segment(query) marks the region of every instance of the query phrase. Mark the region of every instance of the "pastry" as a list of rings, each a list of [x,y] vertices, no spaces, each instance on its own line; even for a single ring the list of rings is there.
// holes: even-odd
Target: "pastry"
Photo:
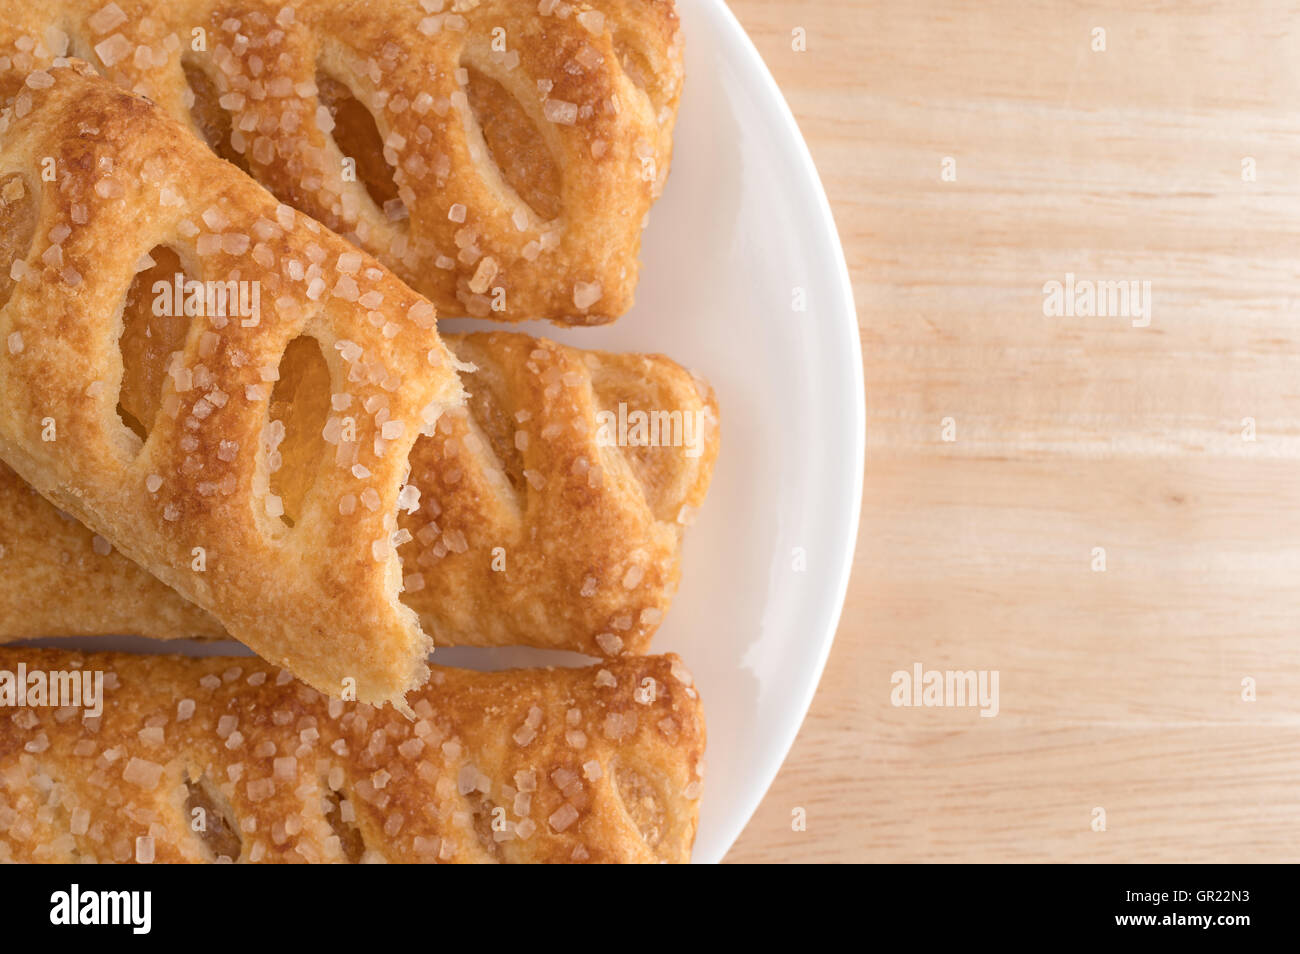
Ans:
[[[6,649],[0,653],[0,721],[0,861],[35,862],[573,862],[686,862],[696,833],[705,730],[698,696],[676,656],[629,657],[582,669],[542,669],[481,673],[435,667],[428,686],[411,694],[414,723],[388,709],[328,699],[255,658],[192,658]]]
[[[678,585],[683,531],[704,499],[720,443],[716,407],[711,388],[663,356],[588,352],[513,333],[451,337],[455,354],[478,370],[462,376],[468,393],[466,406],[449,411],[413,451],[411,481],[421,489],[422,509],[398,518],[412,538],[402,547],[406,599],[437,642],[506,645],[520,643],[605,656],[646,651]]]
[[[640,231],[669,171],[674,123],[683,75],[680,29],[672,0],[411,0],[395,3],[341,0],[286,3],[281,0],[45,0],[0,0],[0,80],[0,95],[20,95],[25,75],[61,56],[82,56],[113,81],[151,98],[281,199],[365,247],[434,303],[441,313],[513,320],[541,317],[564,323],[595,324],[612,320],[630,308],[637,277]]]
[[[682,533],[707,491],[719,443],[717,411],[710,388],[664,357],[587,352],[516,333],[442,336],[461,364],[467,404],[444,415],[432,436],[420,438],[412,452],[410,481],[420,492],[420,508],[399,518],[411,539],[400,548],[406,602],[438,645],[528,645],[606,655],[647,651],[651,636],[669,605],[679,574]],[[160,638],[223,635],[220,627],[136,567],[0,469],[0,640],[35,636],[131,633]],[[683,424],[680,447],[663,440],[652,446],[618,446],[620,407],[624,420],[666,411]]]
[[[222,637],[226,634],[215,619],[113,549],[108,541],[85,528],[80,522],[56,509],[5,465],[0,463],[0,641],[51,636],[98,636],[108,634],[131,634],[155,638]]]
[[[325,692],[396,704],[427,677],[428,638],[399,598],[402,579],[396,511],[417,504],[417,492],[405,482],[416,437],[463,397],[453,360],[436,335],[432,306],[369,257],[269,195],[144,99],[66,66],[28,75],[24,100],[0,118],[0,459],[33,486],[168,585],[218,618],[230,635]],[[350,411],[351,430],[326,453],[313,438],[333,408]]]

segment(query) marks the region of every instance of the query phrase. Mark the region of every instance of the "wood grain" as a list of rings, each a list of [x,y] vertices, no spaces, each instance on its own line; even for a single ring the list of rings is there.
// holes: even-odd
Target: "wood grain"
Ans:
[[[1300,67],[1300,12],[1277,3],[1026,3],[923,0],[731,0],[798,117],[832,201],[854,281],[867,375],[868,455],[862,526],[844,618],[819,693],[786,765],[728,861],[1300,861],[1300,400]],[[921,662],[926,668],[999,671],[1000,714],[983,719],[972,709],[891,706],[890,674]],[[1070,272],[1083,279],[1151,281],[1151,326],[1120,317],[1044,317],[1043,285]],[[793,28],[807,30],[807,51],[791,50]],[[941,180],[942,158],[956,160],[957,180]],[[1106,29],[1106,51],[1092,50],[1094,27]],[[1257,181],[1243,181],[1243,158],[1254,158]],[[807,810],[806,831],[791,830],[796,808]],[[1244,678],[1256,680],[1257,700],[1242,699]],[[1106,831],[1093,831],[1093,809],[1105,809]],[[956,441],[942,440],[943,418],[953,418]],[[1105,548],[1105,572],[1094,571],[1094,547]]]

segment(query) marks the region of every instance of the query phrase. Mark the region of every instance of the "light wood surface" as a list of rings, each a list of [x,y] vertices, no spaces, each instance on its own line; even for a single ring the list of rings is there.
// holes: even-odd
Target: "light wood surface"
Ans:
[[[1280,4],[882,0],[731,0],[798,117],[832,201],[854,281],[867,375],[868,459],[859,547],[841,628],[815,703],[782,772],[728,861],[1300,861],[1300,208],[1300,11]],[[925,668],[999,671],[1000,715],[986,719],[970,708],[897,708],[890,704],[891,672]],[[1119,317],[1045,317],[1043,284],[1077,278],[1151,281],[1150,327]],[[793,28],[807,30],[807,52],[791,50]],[[957,181],[941,180],[942,158],[955,158]],[[1093,52],[1093,27],[1106,29],[1106,51]],[[1243,157],[1254,158],[1257,181],[1243,181]],[[792,811],[806,810],[806,831],[792,831]],[[953,418],[956,441],[942,440],[943,418]],[[1245,678],[1256,680],[1256,701],[1242,699]],[[1105,572],[1094,571],[1094,547],[1105,548]],[[1106,831],[1093,831],[1094,809],[1104,809]]]

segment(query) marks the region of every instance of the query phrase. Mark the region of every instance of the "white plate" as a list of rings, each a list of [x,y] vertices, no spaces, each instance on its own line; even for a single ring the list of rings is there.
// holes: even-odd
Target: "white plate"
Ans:
[[[645,231],[637,306],[615,324],[597,329],[561,329],[545,323],[525,324],[519,329],[581,347],[662,353],[699,372],[715,387],[721,411],[722,443],[716,475],[698,520],[687,532],[681,588],[653,644],[656,651],[677,651],[695,675],[704,704],[710,743],[695,861],[719,862],[754,812],[788,752],[811,701],[837,628],[856,540],[864,462],[864,392],[859,336],[848,273],[827,200],[803,139],[775,83],[746,34],[721,0],[678,0],[686,42],[687,73],[669,181]],[[484,656],[469,649],[438,652],[441,663],[480,665]],[[491,663],[535,664],[545,656],[513,650],[494,656]],[[806,290],[807,311],[792,310],[795,287]],[[807,571],[793,570],[795,548],[806,553]],[[490,323],[444,322],[458,330]]]
[[[567,330],[540,322],[514,328],[582,347],[663,353],[702,374],[716,389],[722,420],[722,449],[709,497],[686,538],[682,584],[653,648],[680,654],[697,679],[709,729],[708,765],[694,859],[708,864],[721,860],[752,815],[784,759],[813,697],[837,627],[856,539],[864,458],[863,378],[857,323],[846,266],[823,189],[794,120],[753,45],[721,0],[678,0],[686,39],[687,79],[676,131],[672,175],[644,236],[638,305],[613,326]],[[443,649],[434,654],[436,663],[482,669],[564,663],[556,655],[529,649]],[[244,654],[237,643],[159,643],[128,638],[52,642],[92,649]],[[490,322],[445,321],[442,328],[456,331],[503,328]],[[806,290],[807,311],[792,310],[794,288]],[[796,547],[806,554],[807,571],[793,570]]]

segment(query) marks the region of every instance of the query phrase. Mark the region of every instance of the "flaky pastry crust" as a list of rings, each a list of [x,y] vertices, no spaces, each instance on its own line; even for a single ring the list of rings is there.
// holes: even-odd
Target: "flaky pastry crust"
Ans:
[[[710,387],[664,357],[579,350],[520,334],[443,335],[444,342],[461,363],[467,404],[443,416],[434,435],[419,438],[411,455],[411,484],[420,490],[420,508],[399,518],[410,539],[401,546],[405,600],[438,645],[527,645],[607,656],[648,651],[652,634],[668,609],[679,577],[683,531],[704,499],[720,444],[717,410]],[[0,640],[55,635],[138,634],[158,638],[224,635],[213,619],[195,610],[32,492],[0,465],[0,566]],[[600,420],[615,417],[621,404],[628,414],[666,411],[701,424],[696,446],[607,446],[601,442]]]
[[[426,678],[430,641],[399,597],[401,582],[395,522],[416,437],[462,397],[452,359],[435,334],[432,307],[377,262],[275,199],[232,166],[219,160],[153,104],[91,75],[62,67],[28,76],[29,104],[0,115],[0,255],[6,268],[0,288],[0,457],[28,483],[174,589],[216,616],[233,636],[323,691],[338,694],[352,684],[363,701],[395,702]],[[170,254],[194,281],[260,290],[261,311],[160,315],[152,274],[142,290],[137,275],[156,271]],[[296,400],[299,390],[354,406],[355,440],[335,455],[303,455],[289,436],[302,433],[295,416],[313,411]],[[289,352],[315,370],[313,379],[289,375]],[[350,497],[373,503],[341,514],[340,500]],[[130,346],[146,359],[124,361]]]
[[[668,172],[683,72],[680,28],[672,0],[423,0],[389,4],[367,0],[45,0],[0,0],[0,81],[0,94],[20,95],[25,74],[59,56],[82,56],[114,82],[148,96],[279,197],[375,254],[444,313],[512,320],[543,317],[562,323],[593,324],[612,320],[632,305],[641,228]]]
[[[484,673],[435,668],[429,684],[411,695],[416,721],[359,703],[331,700],[258,659],[84,654],[28,649],[0,649],[0,681],[5,674],[104,672],[102,715],[94,717],[84,708],[35,706],[0,708],[0,861],[49,862],[686,862],[696,832],[705,732],[699,699],[677,657],[630,657],[583,669],[545,669]]]

